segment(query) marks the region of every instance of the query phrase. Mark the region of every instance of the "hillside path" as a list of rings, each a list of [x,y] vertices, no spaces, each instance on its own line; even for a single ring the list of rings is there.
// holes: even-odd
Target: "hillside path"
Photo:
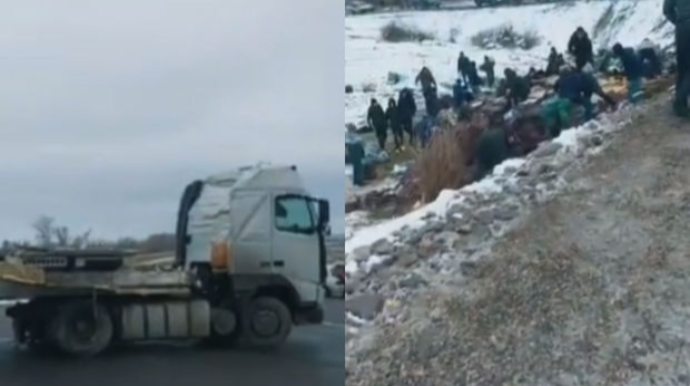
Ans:
[[[690,122],[681,122],[670,115],[667,99],[653,101],[635,121],[616,135],[606,150],[584,162],[570,186],[549,202],[532,208],[518,226],[496,243],[490,257],[481,260],[474,276],[461,282],[451,291],[435,291],[433,286],[419,295],[407,317],[381,329],[371,349],[360,352],[356,365],[348,368],[346,384],[354,386],[460,385],[690,385],[690,153]]]

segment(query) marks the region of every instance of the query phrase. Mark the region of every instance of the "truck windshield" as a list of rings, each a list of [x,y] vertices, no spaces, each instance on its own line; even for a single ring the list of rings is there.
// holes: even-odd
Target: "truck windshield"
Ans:
[[[275,205],[276,228],[282,231],[302,233],[312,233],[315,229],[315,224],[312,209],[309,202],[305,198],[293,196],[276,197]]]

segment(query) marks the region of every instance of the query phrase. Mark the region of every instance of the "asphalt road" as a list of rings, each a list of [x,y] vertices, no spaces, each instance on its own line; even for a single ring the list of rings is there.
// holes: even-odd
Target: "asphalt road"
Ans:
[[[4,310],[0,310],[0,386],[72,386],[76,385],[121,386],[150,386],[201,385],[208,386],[247,385],[266,386],[297,385],[320,386],[344,385],[344,305],[342,300],[329,300],[326,305],[326,325],[295,328],[291,337],[283,348],[272,352],[262,352],[247,350],[214,350],[197,347],[190,344],[148,344],[114,350],[96,358],[78,360],[43,356],[15,350],[11,340],[10,322],[4,317]]]

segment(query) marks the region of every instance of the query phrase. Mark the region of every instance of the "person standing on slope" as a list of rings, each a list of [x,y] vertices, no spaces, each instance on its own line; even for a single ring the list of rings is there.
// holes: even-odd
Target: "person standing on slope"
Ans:
[[[515,107],[520,103],[526,100],[529,96],[531,87],[530,82],[526,78],[518,76],[516,72],[513,69],[507,68],[504,71],[505,78],[506,80],[507,96],[509,104],[509,108]]]
[[[484,56],[484,61],[480,67],[481,70],[486,73],[487,87],[493,88],[495,80],[495,75],[494,70],[495,64],[494,60],[488,56]]]
[[[400,91],[397,104],[400,117],[402,130],[408,134],[409,138],[409,145],[414,146],[414,140],[413,119],[416,113],[417,109],[416,103],[414,98],[413,91],[407,88]]]
[[[690,112],[688,108],[688,97],[690,94],[690,1],[686,0],[665,0],[663,6],[663,11],[664,15],[675,27],[675,41],[677,68],[677,74],[675,94],[675,99],[673,105],[674,112],[677,116],[684,117],[690,117]]]
[[[469,72],[470,60],[464,54],[464,52],[460,52],[460,54],[457,61],[457,70],[460,76],[466,84],[469,84],[470,79],[469,76]]]
[[[433,75],[429,69],[425,65],[420,71],[415,80],[415,83],[421,83],[427,114],[433,117],[435,117],[438,112],[437,89],[437,84]]]
[[[372,98],[370,106],[368,110],[367,121],[370,127],[374,129],[378,142],[380,150],[384,152],[387,136],[387,125],[386,116],[381,106],[376,99]]]
[[[469,84],[471,88],[475,94],[479,92],[479,87],[481,84],[481,79],[478,74],[476,63],[474,61],[470,61],[468,65],[467,71],[468,71]]]
[[[628,98],[631,103],[635,103],[642,99],[643,93],[642,86],[643,88],[642,78],[643,74],[642,69],[642,63],[639,57],[633,48],[629,47],[623,47],[620,43],[616,43],[613,47],[613,53],[621,60],[628,83]]]
[[[403,151],[403,133],[401,121],[400,116],[400,111],[397,106],[394,98],[390,98],[389,100],[387,109],[385,113],[388,124],[392,131],[394,136],[395,151]]]
[[[593,64],[593,50],[592,43],[586,32],[582,27],[578,27],[571,37],[568,44],[568,52],[574,56],[577,70],[580,71],[588,63]]]

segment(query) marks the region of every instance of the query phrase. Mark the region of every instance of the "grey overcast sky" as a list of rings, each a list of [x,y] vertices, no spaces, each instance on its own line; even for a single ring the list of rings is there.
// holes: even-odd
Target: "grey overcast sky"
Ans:
[[[31,223],[41,214],[50,215],[77,231],[92,228],[96,237],[141,236],[154,232],[173,231],[177,206],[184,185],[196,178],[259,161],[297,164],[314,194],[331,199],[334,229],[343,230],[344,193],[342,117],[344,68],[343,3],[324,0],[272,0],[246,1],[206,0],[40,1],[2,1],[0,16],[0,169],[2,192],[0,196],[0,239],[33,238]]]

